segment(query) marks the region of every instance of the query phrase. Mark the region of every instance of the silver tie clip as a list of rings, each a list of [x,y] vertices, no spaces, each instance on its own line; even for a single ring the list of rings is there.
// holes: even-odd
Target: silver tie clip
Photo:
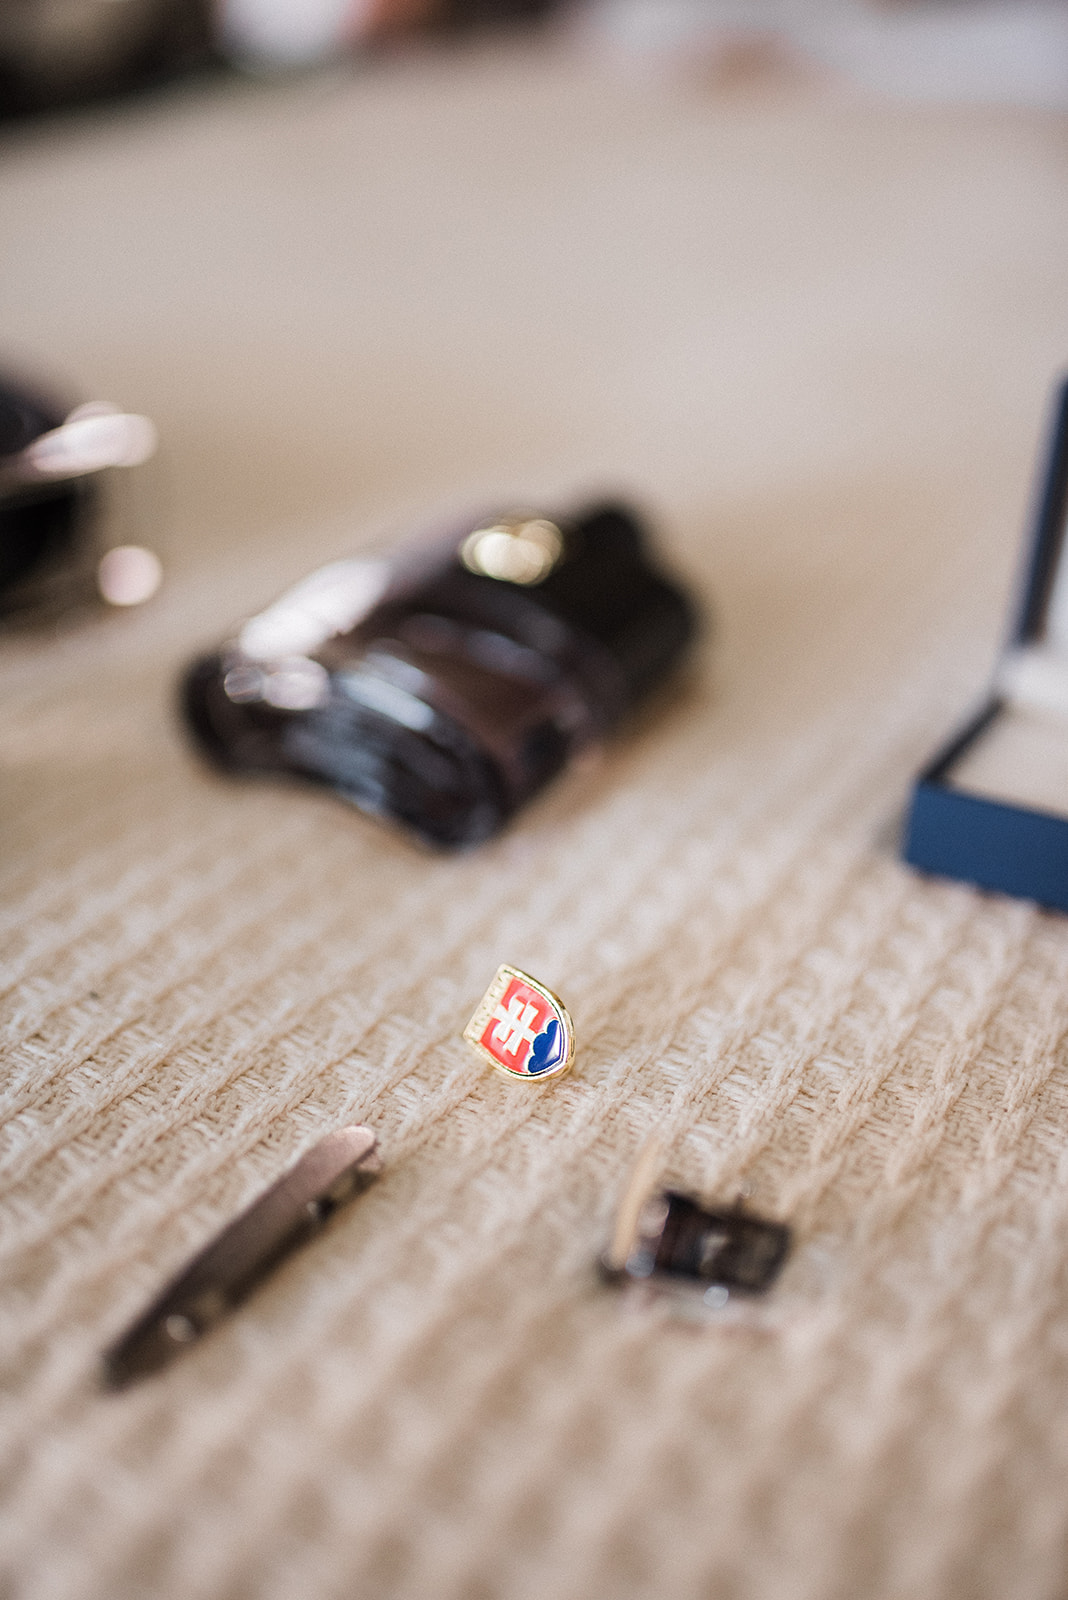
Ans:
[[[117,1342],[104,1351],[104,1384],[118,1390],[160,1369],[195,1342],[241,1302],[286,1257],[318,1232],[335,1210],[369,1186],[382,1168],[373,1131],[355,1124],[326,1135],[191,1260]]]

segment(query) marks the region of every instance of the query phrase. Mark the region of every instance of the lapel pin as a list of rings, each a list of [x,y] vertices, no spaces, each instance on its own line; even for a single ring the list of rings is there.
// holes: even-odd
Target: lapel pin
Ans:
[[[558,997],[532,977],[511,966],[501,965],[462,1035],[492,1066],[513,1080],[543,1081],[564,1076],[574,1060],[574,1031],[570,1015]]]
[[[791,1248],[791,1229],[785,1224],[758,1217],[739,1201],[728,1207],[708,1207],[688,1194],[656,1186],[662,1151],[659,1141],[653,1139],[643,1148],[618,1211],[612,1239],[600,1262],[602,1274],[611,1283],[644,1285],[655,1292],[689,1302],[691,1307],[708,1312],[724,1311],[730,1303],[764,1295],[777,1280]]]
[[[245,1299],[278,1264],[320,1230],[333,1212],[372,1183],[382,1168],[373,1131],[354,1124],[326,1135],[193,1258],[103,1357],[105,1386],[119,1390],[167,1365]]]

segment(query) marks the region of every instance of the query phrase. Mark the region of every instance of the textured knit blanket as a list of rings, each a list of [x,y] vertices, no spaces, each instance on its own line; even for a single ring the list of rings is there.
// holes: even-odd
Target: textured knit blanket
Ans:
[[[913,772],[981,695],[1001,638],[1047,389],[1068,352],[1066,126],[1052,114],[888,105],[800,83],[719,89],[598,70],[545,45],[382,61],[350,75],[197,91],[5,132],[0,166],[3,353],[156,418],[164,451],[116,509],[117,533],[164,549],[169,581],[147,608],[1,643],[2,895],[0,1594],[22,1600],[1058,1600],[1068,1525],[1068,923],[1035,907],[916,877],[896,859],[895,831]],[[210,776],[185,746],[172,705],[180,665],[313,566],[459,503],[547,503],[585,488],[638,494],[711,619],[694,669],[593,766],[568,778],[494,845],[459,859],[425,855],[328,798]],[[355,1119],[378,1132],[384,1177],[237,1315],[162,1376],[117,1396],[99,1392],[97,1355],[180,1264],[322,1133]],[[620,1299],[594,1273],[631,1163],[654,1130],[679,1187],[790,1221],[798,1247],[762,1333],[694,1328]],[[488,1070],[459,1035],[499,962],[516,963],[562,995],[576,1023],[576,1069],[559,1084],[513,1085]]]

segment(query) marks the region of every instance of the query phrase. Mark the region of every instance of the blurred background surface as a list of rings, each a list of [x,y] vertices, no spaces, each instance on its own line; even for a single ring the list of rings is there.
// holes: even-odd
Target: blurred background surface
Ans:
[[[938,99],[959,98],[1062,107],[1068,102],[1068,13],[1058,0],[801,0],[438,0],[8,0],[0,14],[0,110],[12,114],[145,84],[224,60],[250,71],[286,70],[356,53],[422,30],[440,38],[477,28],[550,20],[581,37],[588,48],[646,67],[730,71],[778,67],[828,73],[884,92]]]

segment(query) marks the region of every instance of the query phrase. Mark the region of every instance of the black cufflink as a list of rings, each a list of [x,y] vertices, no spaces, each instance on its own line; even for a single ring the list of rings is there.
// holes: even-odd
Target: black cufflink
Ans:
[[[673,1189],[658,1189],[655,1180],[661,1154],[659,1143],[653,1140],[642,1152],[619,1209],[611,1243],[600,1260],[601,1273],[608,1282],[644,1284],[656,1291],[682,1297],[710,1311],[722,1310],[735,1298],[765,1295],[777,1279],[791,1249],[791,1230],[786,1224],[761,1218],[738,1202],[728,1207],[709,1207],[689,1195]]]

